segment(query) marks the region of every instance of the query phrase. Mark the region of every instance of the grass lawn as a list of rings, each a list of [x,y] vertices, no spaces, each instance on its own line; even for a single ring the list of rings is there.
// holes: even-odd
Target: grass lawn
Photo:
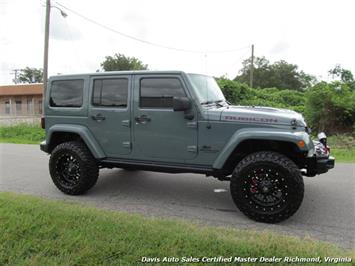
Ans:
[[[0,143],[6,143],[29,144],[39,144],[45,137],[45,132],[39,125],[35,124],[20,124],[12,126],[0,126]],[[336,162],[350,162],[355,163],[355,138],[350,135],[338,135],[329,137],[328,141],[331,148],[331,154],[336,158]]]
[[[166,256],[179,258],[192,256],[197,258],[221,256],[226,257],[283,257],[287,256],[310,257],[348,257],[355,258],[355,251],[344,250],[330,244],[312,240],[308,238],[302,239],[288,236],[284,236],[269,232],[257,232],[249,230],[238,230],[199,226],[195,224],[180,221],[146,218],[142,216],[91,208],[72,203],[66,203],[61,201],[47,200],[36,197],[1,192],[0,197],[0,265],[94,265],[101,264],[124,265],[137,265],[143,257],[156,257],[162,259]]]
[[[341,134],[343,135],[338,135],[330,136],[328,139],[328,143],[331,148],[331,153],[336,159],[336,161],[343,162],[355,162],[355,137],[349,134]]]
[[[345,149],[341,149],[333,148],[335,149],[331,149],[331,155],[335,157],[336,158],[336,162],[342,162],[355,163],[355,148]]]
[[[0,126],[0,142],[14,143],[27,144],[39,144],[45,137],[45,132],[40,126],[40,125],[35,124],[31,124],[21,123],[23,124],[19,124],[11,126]]]

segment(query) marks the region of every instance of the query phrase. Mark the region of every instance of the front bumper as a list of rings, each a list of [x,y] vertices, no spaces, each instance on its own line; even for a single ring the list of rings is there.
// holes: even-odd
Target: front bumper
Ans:
[[[46,142],[47,141],[42,141],[40,144],[40,150],[42,150],[44,152],[49,153],[49,148]]]
[[[328,172],[330,169],[334,168],[335,164],[335,158],[331,156],[325,157],[318,157],[315,155],[312,157],[308,157],[306,163],[306,171],[305,175],[311,177]]]
[[[335,164],[335,158],[329,155],[329,147],[327,147],[326,142],[324,143],[317,141],[313,141],[314,145],[315,148],[313,156],[309,157],[306,158],[306,176],[310,176],[310,177],[328,172],[328,170],[334,168]],[[324,136],[326,135],[323,132]]]

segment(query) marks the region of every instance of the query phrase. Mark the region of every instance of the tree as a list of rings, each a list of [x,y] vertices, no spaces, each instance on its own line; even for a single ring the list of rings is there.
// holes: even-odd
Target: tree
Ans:
[[[310,88],[306,93],[306,101],[305,110],[306,120],[315,132],[325,131],[331,134],[334,133],[352,132],[355,128],[355,91],[350,88],[349,84],[339,81],[335,81],[328,83],[323,81]]]
[[[333,69],[329,70],[328,74],[332,75],[333,78],[336,77],[340,78],[341,81],[345,83],[349,83],[354,82],[354,78],[352,72],[349,70],[342,68],[338,63]]]
[[[246,84],[231,80],[225,77],[221,77],[217,79],[216,79],[227,101],[233,104],[237,104],[237,105],[241,104],[246,100],[251,98],[252,94],[250,89],[248,85]]]
[[[38,68],[34,68],[26,67],[25,69],[21,69],[19,72],[19,74],[16,80],[14,80],[14,83],[42,83],[43,81],[43,70]]]
[[[118,53],[117,55],[117,53],[113,56],[106,56],[104,61],[101,63],[101,67],[102,67],[104,71],[110,71],[131,70],[144,70],[148,69],[148,65],[144,64],[138,59],[134,57],[128,57],[122,54]]]
[[[278,61],[272,64],[264,57],[256,57],[254,61],[254,68],[253,81],[254,87],[265,88],[271,88],[273,87],[281,89],[285,89],[302,90],[314,84],[316,80],[314,77],[303,72],[298,70],[298,65],[290,64],[283,60]],[[247,58],[249,59],[244,60],[242,69],[238,72],[241,73],[234,79],[240,82],[248,83],[250,76],[250,70],[251,58]]]

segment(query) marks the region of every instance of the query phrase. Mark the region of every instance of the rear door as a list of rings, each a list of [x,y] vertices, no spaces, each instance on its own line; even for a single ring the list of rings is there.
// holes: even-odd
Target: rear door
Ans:
[[[139,157],[145,160],[171,161],[182,162],[195,158],[197,154],[197,135],[196,110],[193,110],[195,117],[191,120],[186,119],[184,111],[176,112],[173,111],[172,101],[174,96],[179,97],[189,97],[188,92],[183,81],[179,75],[136,75],[134,80],[134,115],[132,121],[133,122],[134,136],[135,157]]]
[[[89,113],[89,128],[104,151],[107,157],[116,158],[121,156],[119,155],[128,155],[131,151],[131,144],[130,101],[131,76],[129,75],[121,76],[109,76],[105,77],[99,76],[91,78],[91,95]]]

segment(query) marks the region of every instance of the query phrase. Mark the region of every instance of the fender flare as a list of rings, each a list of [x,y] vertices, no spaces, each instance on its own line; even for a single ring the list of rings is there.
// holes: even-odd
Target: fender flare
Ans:
[[[213,164],[213,169],[222,169],[225,163],[229,157],[233,152],[238,145],[244,141],[249,140],[268,140],[279,141],[290,142],[298,146],[297,143],[301,140],[305,141],[305,146],[299,150],[306,151],[313,150],[313,144],[309,136],[306,132],[292,132],[280,129],[252,128],[244,128],[235,132],[219,154]]]
[[[50,127],[47,132],[46,137],[46,143],[50,144],[52,137],[53,133],[60,132],[74,133],[78,134],[87,146],[91,152],[93,156],[97,159],[101,159],[106,157],[106,156],[102,149],[92,134],[87,127],[79,125],[65,124],[57,124],[55,125]]]

